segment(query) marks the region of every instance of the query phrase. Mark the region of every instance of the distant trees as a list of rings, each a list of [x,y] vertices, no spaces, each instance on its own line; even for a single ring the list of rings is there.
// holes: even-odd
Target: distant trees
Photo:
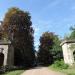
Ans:
[[[19,65],[24,66],[29,66],[33,65],[35,59],[34,50],[34,36],[33,38],[34,31],[32,27],[31,17],[29,13],[27,12],[25,12],[21,10],[18,8],[10,8],[6,14],[3,22],[4,33],[4,37],[7,39],[10,39],[11,40],[14,47],[15,57],[15,65],[17,65],[21,66]]]
[[[38,57],[39,63],[41,63],[43,65],[48,65],[53,63],[53,61],[58,60],[60,60],[62,57],[62,51],[60,45],[60,41],[58,37],[58,36],[51,32],[45,32],[45,34],[44,32],[40,38],[40,44],[38,53]]]
[[[75,39],[75,25],[74,27],[70,27],[71,33],[69,37],[71,39]]]
[[[2,38],[2,27],[0,25],[0,41]]]
[[[74,40],[75,38],[75,26],[71,26],[70,29],[70,33],[65,37],[64,38],[64,39],[68,40],[71,39],[69,40]]]

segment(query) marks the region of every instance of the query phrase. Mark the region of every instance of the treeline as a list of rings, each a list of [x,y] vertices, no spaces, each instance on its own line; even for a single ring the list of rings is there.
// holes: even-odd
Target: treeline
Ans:
[[[61,46],[60,45],[61,41],[59,37],[55,34],[52,32],[44,32],[40,38],[40,40],[39,38],[40,43],[37,54],[37,57],[36,57],[35,56],[35,51],[36,53],[34,46],[34,31],[32,26],[31,17],[29,13],[30,12],[24,11],[20,10],[22,9],[16,8],[10,8],[7,13],[6,13],[3,21],[1,26],[0,27],[0,40],[9,40],[11,41],[14,48],[14,65],[17,66],[25,66],[27,67],[34,66],[35,62],[36,64],[36,59],[37,58],[37,63],[40,65],[49,65],[53,63],[54,61],[59,60],[63,58]],[[66,37],[67,39],[71,37],[71,38],[75,36],[74,33],[75,35],[75,29],[71,27],[71,30],[73,30],[71,35],[70,37]]]

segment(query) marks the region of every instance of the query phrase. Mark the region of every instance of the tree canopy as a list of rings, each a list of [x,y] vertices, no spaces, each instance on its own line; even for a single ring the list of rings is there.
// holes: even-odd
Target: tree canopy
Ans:
[[[40,44],[38,54],[38,59],[40,64],[41,62],[44,66],[46,64],[47,65],[52,63],[56,60],[60,60],[62,57],[62,50],[60,45],[60,41],[58,37],[58,36],[51,32],[45,32],[45,34],[44,32],[40,38]]]
[[[3,22],[4,33],[4,37],[6,37],[6,38],[11,40],[15,50],[15,65],[24,65],[28,66],[33,64],[34,62],[35,55],[34,54],[34,35],[33,37],[34,31],[32,27],[31,17],[29,13],[21,10],[18,8],[10,8],[6,14]]]
[[[74,27],[70,27],[71,33],[69,37],[71,39],[75,39],[75,25]]]
[[[38,59],[39,63],[41,63],[43,65],[48,65],[52,63],[53,59],[53,58],[50,52],[50,48],[51,50],[54,43],[53,40],[53,36],[54,34],[50,32],[45,32],[45,34],[44,32],[40,38],[40,43],[38,55]]]

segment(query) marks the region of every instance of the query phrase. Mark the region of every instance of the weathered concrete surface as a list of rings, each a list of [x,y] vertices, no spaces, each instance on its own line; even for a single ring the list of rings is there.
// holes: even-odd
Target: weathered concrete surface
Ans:
[[[23,73],[20,75],[66,75],[59,72],[57,72],[50,70],[46,67],[38,67],[34,69],[27,70]]]
[[[75,40],[64,40],[61,44],[63,52],[64,61],[66,64],[73,65],[75,62],[74,58],[75,60],[75,58],[73,54],[73,53],[75,50]]]

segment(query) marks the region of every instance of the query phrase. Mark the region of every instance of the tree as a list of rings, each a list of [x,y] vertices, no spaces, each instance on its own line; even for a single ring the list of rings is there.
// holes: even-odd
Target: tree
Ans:
[[[2,27],[0,25],[0,41],[2,38]]]
[[[1,20],[0,23],[0,40],[3,40],[3,27],[2,26],[3,22]]]
[[[52,50],[53,59],[54,61],[62,59],[63,57],[62,49],[60,45],[61,41],[57,35],[54,35],[54,40],[53,38],[54,44]]]
[[[51,32],[47,32],[43,33],[43,34],[40,38],[40,43],[38,55],[38,59],[40,63],[47,64],[47,65],[53,63],[54,61],[62,59],[62,49],[60,45],[60,41],[58,36]]]
[[[66,40],[74,40],[75,38],[75,26],[71,26],[70,28],[70,32],[67,36],[66,34],[66,37],[63,38]]]
[[[39,48],[38,57],[39,63],[41,63],[43,65],[48,65],[52,63],[53,61],[53,57],[51,53],[50,54],[50,50],[51,50],[54,43],[53,40],[54,36],[53,38],[54,34],[50,32],[45,32],[45,34],[44,32],[40,38],[40,44]]]
[[[70,27],[71,33],[69,37],[71,39],[75,39],[75,25],[74,27]]]
[[[14,47],[15,53],[15,59],[14,57],[15,61],[15,65],[17,65],[20,66],[18,65],[25,66],[32,66],[34,62],[35,57],[34,52],[34,36],[33,38],[34,31],[32,27],[31,17],[29,13],[27,12],[25,12],[21,10],[18,8],[10,8],[6,14],[4,20],[3,24],[4,32],[5,36],[3,37],[7,37],[6,38],[11,40]]]

